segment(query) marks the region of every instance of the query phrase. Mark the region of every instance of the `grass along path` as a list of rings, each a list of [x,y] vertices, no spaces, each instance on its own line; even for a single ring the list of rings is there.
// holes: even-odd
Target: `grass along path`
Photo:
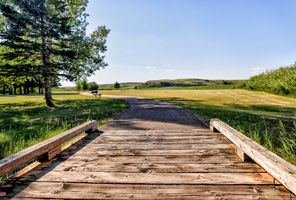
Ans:
[[[243,133],[290,162],[296,165],[296,158],[295,154],[296,150],[296,99],[269,94],[262,92],[256,92],[238,89],[204,90],[173,90],[116,90],[102,91],[103,94],[133,96],[137,96],[156,99],[183,107],[192,111],[204,117],[209,120],[211,118],[219,118]]]
[[[50,108],[45,105],[44,97],[39,95],[23,96],[0,96],[0,158],[3,158],[27,147],[35,144],[58,134],[91,119],[98,121],[99,125],[105,122],[119,112],[128,107],[124,100],[101,98],[101,99],[90,96],[79,95],[77,92],[55,92],[53,96],[56,107],[54,108]]]

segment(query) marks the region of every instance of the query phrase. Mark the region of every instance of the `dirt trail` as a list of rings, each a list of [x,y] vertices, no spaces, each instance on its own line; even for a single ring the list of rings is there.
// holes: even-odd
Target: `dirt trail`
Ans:
[[[109,95],[102,95],[105,97],[115,98],[119,98],[127,101],[130,106],[130,108],[113,119],[103,126],[102,129],[121,129],[125,130],[129,129],[142,130],[169,130],[184,129],[205,128],[202,124],[194,114],[186,110],[173,105],[161,102],[155,100],[147,99],[139,97],[115,96]]]

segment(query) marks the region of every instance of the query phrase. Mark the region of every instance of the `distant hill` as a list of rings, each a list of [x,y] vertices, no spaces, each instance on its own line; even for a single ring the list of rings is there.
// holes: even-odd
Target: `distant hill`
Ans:
[[[236,84],[241,81],[239,80],[214,80],[200,79],[196,79],[190,78],[192,79],[171,79],[155,80],[151,80],[143,83],[139,82],[130,82],[120,83],[121,88],[126,89],[133,89],[150,88],[171,87],[182,87],[203,86],[213,86],[228,85],[232,85]],[[114,84],[102,84],[98,86],[100,87],[98,88],[105,89],[112,89]]]
[[[148,81],[142,84],[140,87],[144,88],[159,87],[181,87],[200,86],[208,86],[227,85],[231,85],[235,84],[239,82],[239,80],[217,80],[197,79],[164,79],[162,80],[154,80]]]
[[[124,83],[120,83],[120,88],[129,89],[134,89],[134,88],[143,84],[142,82],[122,82]],[[114,83],[112,84],[99,84],[99,89],[113,89],[114,87]]]

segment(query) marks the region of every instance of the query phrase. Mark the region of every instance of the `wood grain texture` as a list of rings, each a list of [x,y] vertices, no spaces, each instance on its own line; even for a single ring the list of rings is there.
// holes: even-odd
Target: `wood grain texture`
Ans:
[[[296,166],[294,166],[262,146],[255,142],[238,131],[234,129],[220,120],[218,119],[211,119],[211,126],[223,134],[234,144],[243,152],[248,155],[248,156],[262,167],[282,184],[295,194],[296,192]]]
[[[14,197],[14,199],[27,198],[40,198],[63,199],[148,199],[194,199],[205,200],[203,199],[218,200],[226,199],[235,200],[242,199],[247,200],[251,199],[270,200],[288,199],[288,194],[286,193],[284,188],[280,187],[276,190],[271,187],[259,185],[251,186],[236,186],[228,187],[230,186],[202,185],[137,185],[133,184],[129,185],[123,184],[110,184],[66,183],[44,182],[35,182],[26,187],[26,186],[15,189],[15,191],[23,191]]]
[[[137,184],[212,184],[235,185],[240,185],[259,184],[264,185],[273,183],[273,178],[269,174],[265,173],[137,173],[115,172],[79,172],[79,173],[68,171],[50,171],[52,172],[35,176],[32,180],[39,182],[50,182],[58,180],[62,182],[80,183],[82,181],[88,183],[110,183]],[[31,180],[26,177],[26,181]]]

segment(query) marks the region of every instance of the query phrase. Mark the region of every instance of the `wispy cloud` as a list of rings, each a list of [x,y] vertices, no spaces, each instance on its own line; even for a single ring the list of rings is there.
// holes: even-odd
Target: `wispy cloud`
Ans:
[[[145,69],[149,70],[158,68],[155,66],[145,66]]]
[[[171,68],[170,69],[166,69],[165,72],[167,73],[171,73],[177,71],[175,69]]]

